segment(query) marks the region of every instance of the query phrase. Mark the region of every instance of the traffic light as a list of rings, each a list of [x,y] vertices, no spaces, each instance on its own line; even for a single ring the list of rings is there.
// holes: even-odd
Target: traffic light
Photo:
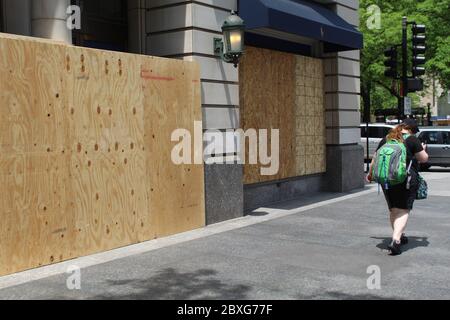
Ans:
[[[421,65],[425,65],[426,59],[423,55],[426,51],[426,26],[424,25],[413,24],[412,28],[413,36],[412,40],[413,44],[412,49],[413,54],[412,63],[412,72],[414,79],[425,74],[425,68]]]
[[[387,78],[388,77],[396,79],[398,76],[397,64],[398,62],[398,55],[397,48],[395,47],[391,47],[387,49],[386,49],[384,53],[385,57],[387,58],[385,62],[384,63],[386,67],[386,70],[384,74]]]

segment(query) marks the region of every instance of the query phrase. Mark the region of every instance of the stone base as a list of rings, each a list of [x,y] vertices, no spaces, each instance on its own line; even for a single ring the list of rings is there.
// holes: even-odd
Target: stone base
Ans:
[[[364,187],[364,170],[363,166],[364,154],[363,148],[357,144],[347,146],[327,146],[327,173],[265,183],[243,186],[243,165],[205,165],[206,216],[207,225],[213,224],[241,217],[247,212],[276,203],[296,199],[319,192],[347,192]]]
[[[312,176],[299,177],[277,182],[278,181],[273,182],[258,184],[244,186],[244,211],[249,212],[258,208],[279,202],[297,199],[303,196],[322,191],[324,183],[326,182],[325,175],[310,175]]]
[[[244,216],[243,209],[243,187],[242,183],[243,179],[243,166],[235,164],[229,165],[215,165],[205,165],[205,187],[206,209],[206,223],[209,225],[237,218]]]
[[[364,162],[364,149],[358,145],[347,145],[345,146],[327,146],[327,181],[325,187],[325,191],[336,192],[346,192],[364,187],[364,170],[363,166]]]

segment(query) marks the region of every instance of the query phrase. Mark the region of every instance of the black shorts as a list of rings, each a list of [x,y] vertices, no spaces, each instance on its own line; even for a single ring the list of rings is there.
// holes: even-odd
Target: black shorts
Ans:
[[[413,172],[413,176],[411,180],[410,190],[407,189],[407,182],[399,185],[390,187],[386,190],[383,186],[383,190],[389,209],[395,209],[393,208],[407,210],[411,211],[413,209],[414,203],[416,199],[418,186],[417,177]]]

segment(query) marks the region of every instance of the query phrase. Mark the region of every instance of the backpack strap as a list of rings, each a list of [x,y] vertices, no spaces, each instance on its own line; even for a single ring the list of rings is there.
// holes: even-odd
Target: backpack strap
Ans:
[[[413,160],[411,160],[408,167],[407,172],[407,182],[406,189],[409,190],[410,190],[411,182],[412,178],[411,173],[411,169],[413,164]],[[405,147],[407,148],[406,141],[411,135],[412,134],[403,134]],[[408,153],[408,150],[407,151]]]
[[[410,190],[411,185],[412,175],[410,174],[412,165],[413,164],[413,160],[411,160],[407,170],[407,182],[406,189],[409,190]]]

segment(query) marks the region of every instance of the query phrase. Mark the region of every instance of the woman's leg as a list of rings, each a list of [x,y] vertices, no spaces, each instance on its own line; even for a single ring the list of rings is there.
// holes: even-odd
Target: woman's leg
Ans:
[[[390,221],[393,232],[395,230],[395,226],[394,225],[396,217],[396,213],[395,209],[390,209]]]
[[[394,223],[393,221],[394,229],[393,236],[393,240],[400,243],[402,235],[405,233],[409,217],[409,210],[401,209],[393,209]]]

